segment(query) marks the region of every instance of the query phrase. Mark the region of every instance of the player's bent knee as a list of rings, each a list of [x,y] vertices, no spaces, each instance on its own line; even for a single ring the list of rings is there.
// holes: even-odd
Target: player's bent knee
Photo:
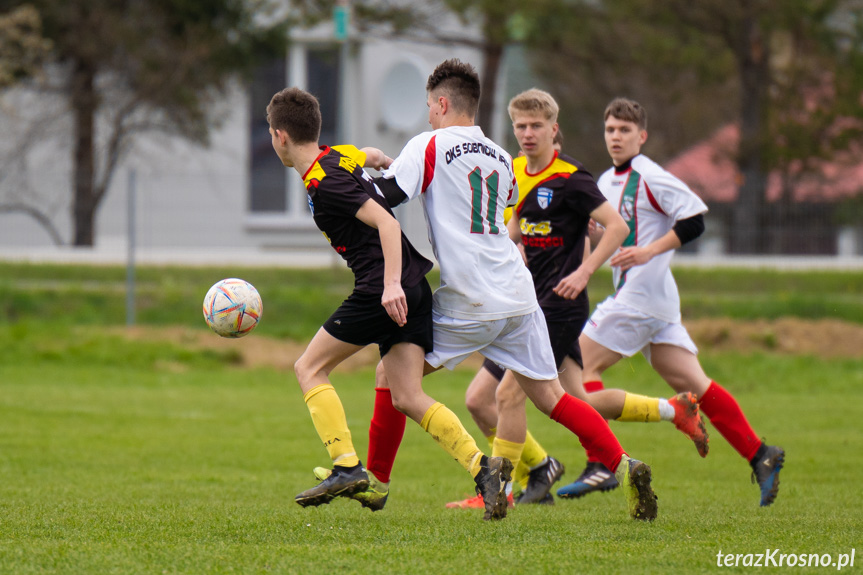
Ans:
[[[416,407],[411,394],[400,393],[394,389],[391,392],[392,405],[395,409],[413,419],[417,419]],[[424,414],[422,413],[419,416],[420,420]]]
[[[520,407],[526,403],[527,395],[517,386],[513,388],[499,388],[496,397],[496,402],[501,409],[507,408]]]
[[[309,382],[322,377],[326,379],[329,373],[325,366],[312,360],[304,353],[294,364],[294,372],[298,382],[303,387]]]
[[[546,415],[550,415],[561,398],[565,393],[558,380],[546,381],[537,381],[529,380],[529,383],[523,386],[524,391],[533,404],[542,412]]]
[[[486,408],[489,402],[489,398],[483,396],[483,394],[473,393],[469,388],[465,396],[465,405],[469,412],[474,415],[479,414]]]
[[[301,357],[296,360],[293,365],[293,369],[296,377],[298,381],[302,381],[305,374],[305,368],[304,359],[302,355]]]
[[[304,382],[310,381],[314,375],[314,370],[308,361],[305,355],[304,355],[297,359],[293,366],[295,375],[301,386],[302,386]]]
[[[405,402],[399,395],[392,393],[392,404],[395,409],[400,412],[406,414],[409,409],[409,402]]]

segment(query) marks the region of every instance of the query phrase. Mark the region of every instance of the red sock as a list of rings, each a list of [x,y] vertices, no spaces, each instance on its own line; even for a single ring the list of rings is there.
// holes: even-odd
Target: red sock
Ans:
[[[713,425],[741,456],[750,461],[762,443],[748,422],[744,414],[733,396],[716,382],[712,381],[710,385],[700,400],[700,408],[703,414],[707,416]]]
[[[603,390],[604,388],[603,381],[599,380],[584,382],[583,385],[585,392],[590,393]]]
[[[390,390],[386,388],[375,388],[376,393],[373,416],[369,428],[369,442],[366,469],[374,474],[377,479],[384,483],[388,483],[396,455],[404,434],[406,423],[406,416],[393,407]]]
[[[605,419],[589,404],[568,394],[564,394],[553,410],[550,417],[577,435],[584,449],[590,454],[595,456],[612,472],[616,470],[624,451]]]

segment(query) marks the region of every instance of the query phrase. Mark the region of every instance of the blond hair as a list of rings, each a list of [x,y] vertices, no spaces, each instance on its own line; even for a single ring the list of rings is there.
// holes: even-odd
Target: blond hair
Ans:
[[[522,92],[511,99],[508,106],[508,110],[511,120],[515,120],[515,114],[520,113],[539,114],[553,123],[556,122],[559,112],[559,107],[556,101],[549,93],[538,89],[534,88],[526,91]]]

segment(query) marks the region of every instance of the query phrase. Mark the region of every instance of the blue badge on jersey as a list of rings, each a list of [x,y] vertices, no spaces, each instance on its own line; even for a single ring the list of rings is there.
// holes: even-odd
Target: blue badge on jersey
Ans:
[[[537,198],[540,208],[545,209],[548,207],[551,202],[553,195],[553,189],[542,187],[537,189]]]
[[[312,216],[314,216],[314,207],[312,199],[310,195],[307,195],[308,204],[311,212]]]

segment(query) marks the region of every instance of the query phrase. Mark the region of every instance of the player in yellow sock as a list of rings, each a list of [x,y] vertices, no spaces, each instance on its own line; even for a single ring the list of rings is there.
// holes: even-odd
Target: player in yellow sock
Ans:
[[[525,435],[525,441],[520,457],[514,462],[513,482],[519,485],[521,492],[516,498],[512,498],[511,485],[508,489],[508,500],[512,503],[536,503],[553,504],[553,498],[549,493],[550,486],[564,474],[564,468],[561,462],[550,455],[528,430]],[[504,455],[496,450],[496,426],[488,424],[497,420],[497,411],[495,407],[495,391],[506,370],[486,359],[468,389],[466,395],[466,405],[476,424],[486,437],[494,456]],[[471,508],[480,507],[482,503],[474,497],[447,503],[446,508]]]
[[[506,516],[505,484],[510,478],[511,467],[506,459],[485,458],[453,413],[423,394],[421,386],[425,354],[433,350],[432,293],[425,276],[433,264],[413,248],[374,182],[365,173],[362,167],[385,168],[393,161],[375,148],[360,150],[352,146],[318,147],[322,122],[319,103],[313,95],[299,88],[285,88],[274,95],[266,109],[273,149],[285,167],[294,168],[304,181],[314,222],[355,274],[354,291],[327,320],[294,365],[295,374],[314,425],[332,461],[334,469],[315,486],[294,497],[301,506],[326,504],[337,496],[352,496],[368,489],[370,482],[353,446],[342,404],[328,377],[336,366],[371,343],[378,344],[383,365],[394,369],[391,380],[392,402],[416,420],[474,476],[477,486],[488,501],[486,519]]]
[[[668,399],[651,397],[625,392],[621,390],[603,390],[589,396],[603,394],[607,391],[616,395],[618,405],[620,396],[623,395],[623,403],[620,408],[620,413],[613,419],[623,422],[651,422],[668,421],[674,424],[676,428],[689,437],[694,443],[699,454],[704,458],[708,452],[708,439],[706,429],[699,415],[697,399],[694,394],[687,392],[681,393]]]
[[[439,402],[435,402],[425,413],[420,423],[421,427],[474,478],[479,472],[482,453],[471,436],[467,432],[455,414]]]
[[[354,448],[341,401],[332,385],[328,383],[316,386],[304,395],[304,399],[310,412],[315,428],[334,464],[346,467],[353,467],[359,465],[359,460]]]
[[[505,517],[507,504],[505,488],[511,479],[512,464],[508,459],[495,455],[490,459],[483,455],[472,437],[466,430],[454,413],[439,402],[435,402],[423,415],[420,424],[439,445],[470,473],[476,482],[477,497],[481,498],[486,511],[484,519],[498,519]]]

